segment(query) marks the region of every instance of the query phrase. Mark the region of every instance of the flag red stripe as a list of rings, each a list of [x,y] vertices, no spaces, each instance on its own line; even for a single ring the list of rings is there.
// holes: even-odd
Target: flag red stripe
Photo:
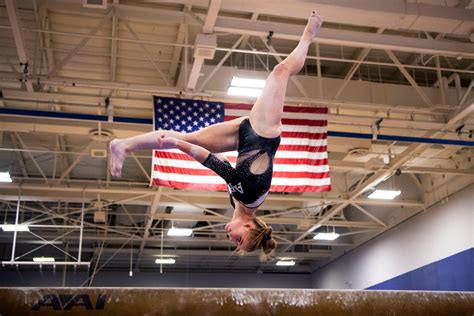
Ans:
[[[299,185],[301,186],[287,186],[277,185],[273,186],[272,184],[270,191],[273,192],[322,192],[331,191],[331,185],[315,186],[311,186],[309,185],[305,186]]]
[[[328,108],[314,107],[306,107],[288,106],[284,106],[284,112],[299,113],[307,113],[320,114],[324,114],[328,113]],[[240,104],[226,103],[225,105],[225,109],[234,110],[248,110],[250,111],[253,106],[252,104]]]
[[[327,126],[327,121],[325,120],[302,119],[301,119],[283,118],[281,119],[283,125],[293,125],[308,126],[312,126],[312,127],[316,126],[320,127],[325,126]],[[239,116],[234,116],[226,115],[225,114],[224,121],[230,121],[236,119],[241,117]]]
[[[314,153],[315,152],[326,152],[327,150],[327,146],[317,146],[297,145],[280,145],[278,149],[278,150],[283,151],[302,151]]]
[[[165,173],[173,173],[185,175],[202,176],[218,176],[215,172],[209,169],[202,169],[184,168],[165,166],[154,165],[153,168],[154,171],[159,171]],[[278,178],[300,178],[321,179],[329,177],[329,172],[298,172],[284,171],[286,172],[278,171],[273,171],[273,177]]]
[[[158,179],[154,179],[152,183],[154,185],[166,186],[181,189],[185,189],[205,191],[227,191],[227,185],[223,184],[205,184],[191,183],[175,181],[165,181]],[[273,192],[325,192],[331,190],[331,185],[315,186],[308,185],[306,186],[294,186],[272,185],[270,191]]]
[[[289,171],[287,172],[273,172],[273,177],[276,178],[303,178],[316,179],[320,179],[329,178],[329,172],[322,172],[318,173],[314,172],[293,172]]]
[[[285,106],[284,106],[284,112],[299,113],[305,113],[320,114],[324,114],[328,113],[328,108],[305,107]]]
[[[254,106],[251,104],[242,104],[226,103],[225,105],[225,109],[234,110],[249,110]]]
[[[208,190],[215,191],[227,191],[227,185],[225,184],[210,184],[194,183],[175,181],[169,181],[155,178],[152,183],[153,185],[157,185],[177,188],[180,189],[188,189],[195,190],[210,191]]]
[[[273,162],[275,163],[273,164],[288,165],[305,165],[316,166],[327,165],[328,163],[328,159],[316,159],[296,158],[275,158]]]
[[[326,139],[327,137],[327,133],[313,133],[301,132],[297,132],[283,131],[281,135],[282,138],[290,138],[309,139]]]
[[[296,158],[274,158],[274,164],[289,165],[304,165],[302,164],[313,166],[328,165],[328,159],[318,159]],[[155,157],[162,159],[168,159],[188,161],[194,161],[194,159],[188,155],[183,153],[167,153],[166,157],[162,156],[157,152],[155,152]],[[236,157],[228,157],[230,162],[236,162]]]

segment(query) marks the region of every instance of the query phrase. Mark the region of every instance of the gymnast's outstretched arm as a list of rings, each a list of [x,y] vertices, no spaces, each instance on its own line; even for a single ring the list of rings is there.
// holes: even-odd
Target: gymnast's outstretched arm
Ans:
[[[233,177],[235,177],[237,172],[230,164],[224,156],[220,154],[214,154],[202,147],[177,138],[169,137],[162,135],[158,140],[158,145],[163,148],[176,148],[191,156],[194,159],[215,172],[220,176],[227,182],[231,181]]]
[[[110,144],[109,159],[110,163],[109,168],[113,177],[120,177],[122,171],[123,163],[128,153],[140,150],[163,149],[174,148],[176,147],[163,147],[164,145],[157,143],[160,137],[172,138],[190,143],[202,147],[210,152],[217,153],[236,150],[237,146],[237,135],[240,124],[244,117],[212,125],[192,133],[182,133],[165,130],[161,130],[123,139],[113,139]]]

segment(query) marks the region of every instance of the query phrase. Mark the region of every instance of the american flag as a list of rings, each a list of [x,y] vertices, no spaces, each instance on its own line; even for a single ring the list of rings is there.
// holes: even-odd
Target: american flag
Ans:
[[[331,190],[327,150],[327,108],[320,108],[297,106],[285,106],[282,122],[283,126],[280,145],[274,160],[272,185],[270,192],[322,192]],[[252,105],[248,104],[234,104],[160,97],[154,96],[154,117],[155,129],[172,130],[185,133],[192,132],[213,124],[234,119],[243,116],[248,116]],[[227,191],[227,186],[222,178],[187,155],[176,149],[170,150],[157,150],[153,152],[151,184],[182,189],[213,190]],[[224,153],[234,167],[237,156],[237,151]]]

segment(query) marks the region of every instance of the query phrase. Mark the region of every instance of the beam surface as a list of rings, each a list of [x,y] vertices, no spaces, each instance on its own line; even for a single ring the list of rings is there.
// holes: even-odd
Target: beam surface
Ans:
[[[0,310],[7,315],[46,315],[63,310],[72,315],[90,315],[92,310],[93,315],[130,315],[130,310],[135,315],[245,315],[380,315],[472,315],[474,311],[474,292],[429,292],[407,291],[343,291],[292,289],[236,289],[148,288],[144,289],[132,288],[121,289],[113,288],[2,288],[0,292]]]

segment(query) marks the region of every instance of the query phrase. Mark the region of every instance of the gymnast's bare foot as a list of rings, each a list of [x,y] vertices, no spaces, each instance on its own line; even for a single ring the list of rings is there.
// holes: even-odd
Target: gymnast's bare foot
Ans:
[[[311,38],[314,38],[318,32],[323,21],[321,16],[317,11],[313,11],[308,19],[308,22],[305,28],[305,32],[303,33],[309,33],[311,36]]]
[[[126,145],[123,140],[115,139],[110,142],[109,156],[110,162],[109,166],[111,175],[114,177],[120,177],[122,171],[123,163],[127,155]]]

